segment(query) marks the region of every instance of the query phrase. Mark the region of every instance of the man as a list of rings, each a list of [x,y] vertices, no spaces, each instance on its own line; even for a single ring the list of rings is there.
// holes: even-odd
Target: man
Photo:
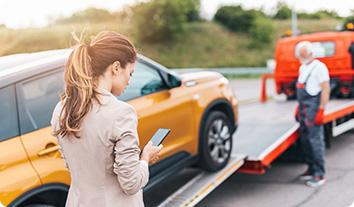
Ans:
[[[300,141],[303,151],[305,160],[308,165],[308,168],[305,173],[301,175],[300,179],[307,181],[305,185],[312,187],[322,186],[325,182],[325,171],[324,154],[325,148],[323,124],[324,111],[325,107],[328,102],[330,93],[329,76],[326,65],[313,57],[312,44],[307,41],[302,41],[296,47],[296,55],[302,64],[300,67],[298,81],[296,86],[297,90],[297,94],[298,106],[296,112],[296,118],[300,124]]]

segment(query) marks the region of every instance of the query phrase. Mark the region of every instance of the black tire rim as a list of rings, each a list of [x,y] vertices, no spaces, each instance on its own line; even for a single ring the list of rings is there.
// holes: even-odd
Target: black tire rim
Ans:
[[[230,128],[227,124],[223,119],[215,119],[211,124],[207,133],[208,133],[208,148],[209,154],[213,161],[214,161],[219,164],[223,164],[228,158],[230,154],[231,150],[231,137]]]

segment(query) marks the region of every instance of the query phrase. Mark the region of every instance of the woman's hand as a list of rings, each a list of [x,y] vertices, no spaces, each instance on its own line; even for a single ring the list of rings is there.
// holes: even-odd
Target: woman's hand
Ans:
[[[147,163],[152,164],[159,160],[161,150],[163,147],[162,145],[156,146],[155,147],[151,141],[149,141],[145,146],[141,154],[141,160],[145,160]]]

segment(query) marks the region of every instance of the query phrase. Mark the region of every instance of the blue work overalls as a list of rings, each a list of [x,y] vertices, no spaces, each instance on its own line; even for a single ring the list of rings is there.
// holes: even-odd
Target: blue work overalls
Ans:
[[[305,89],[306,87],[306,83],[311,75],[311,74],[315,67],[313,67],[303,84],[298,82],[296,86],[297,90],[297,98],[299,105],[299,115],[300,131],[299,129],[300,136],[300,140],[301,146],[305,160],[309,167],[308,169],[310,173],[314,176],[324,176],[325,173],[324,160],[325,145],[324,136],[323,126],[314,124],[315,119],[320,103],[321,92],[314,96],[310,95]]]

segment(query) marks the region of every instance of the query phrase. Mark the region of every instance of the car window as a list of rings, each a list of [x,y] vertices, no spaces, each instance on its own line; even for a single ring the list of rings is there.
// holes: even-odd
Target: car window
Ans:
[[[123,94],[118,97],[118,99],[126,101],[127,100],[133,99],[141,96],[153,93],[163,90],[167,88],[157,70],[143,63],[137,62],[135,66],[135,69],[132,77],[128,86],[123,93]]]
[[[320,58],[333,56],[335,53],[335,42],[329,41],[324,41],[322,42],[310,42],[312,43],[313,51],[313,56],[316,58]],[[295,47],[296,49],[296,46]]]
[[[15,87],[13,86],[10,86],[0,89],[0,121],[0,141],[2,141],[9,138],[14,137],[19,135],[18,118],[17,113],[16,102],[15,91]]]
[[[51,125],[50,124],[50,120],[55,106],[58,103],[60,94],[63,90],[64,85],[63,74],[63,70],[35,79],[30,80],[19,84],[19,106],[20,128],[21,134],[22,134]]]

